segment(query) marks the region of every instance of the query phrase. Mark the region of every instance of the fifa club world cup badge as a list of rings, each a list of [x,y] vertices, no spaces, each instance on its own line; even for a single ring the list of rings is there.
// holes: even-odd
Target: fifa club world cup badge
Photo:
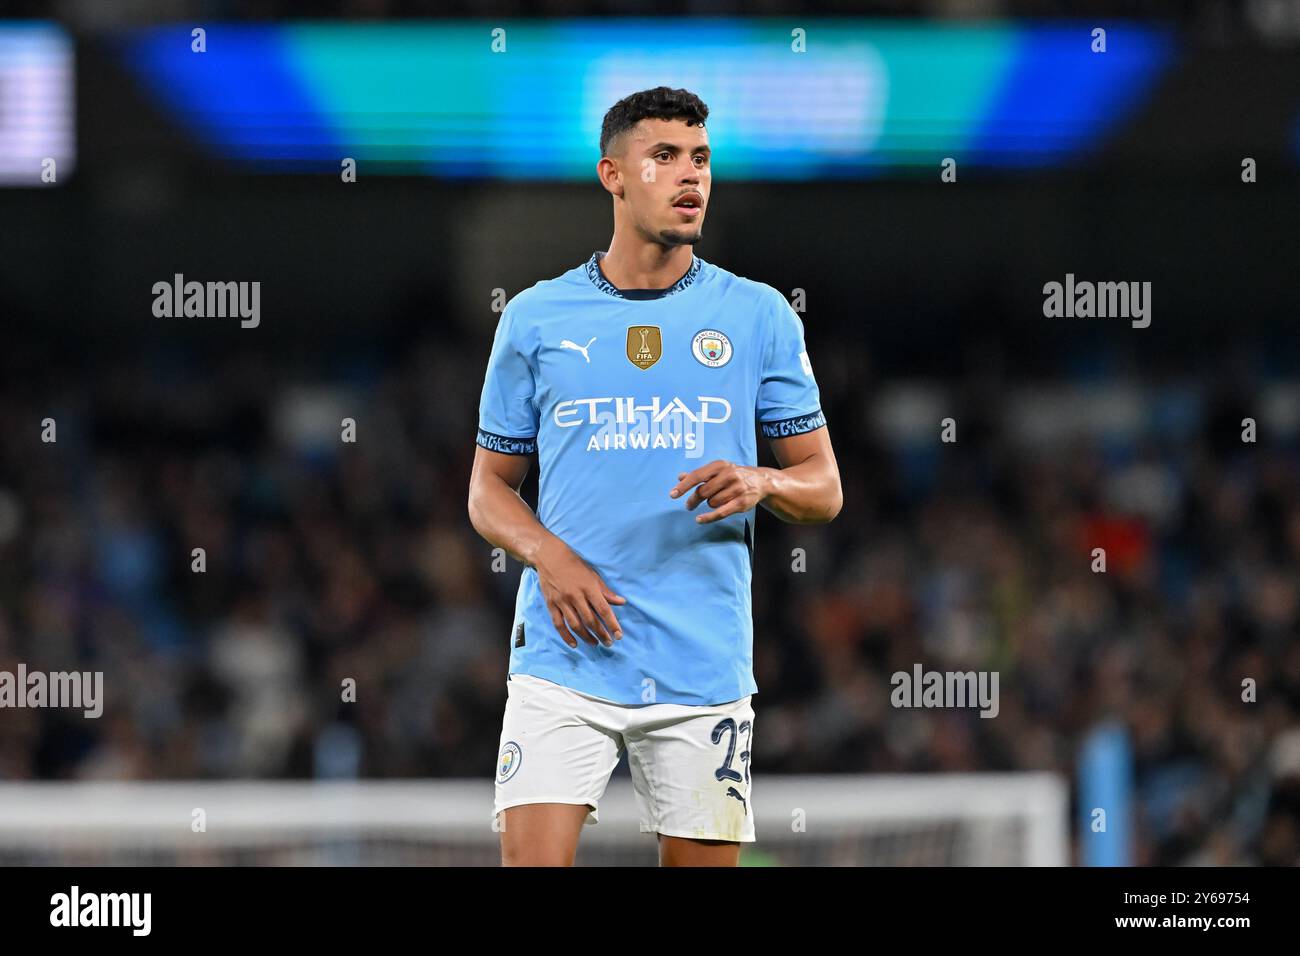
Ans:
[[[729,338],[721,331],[714,329],[704,329],[695,334],[692,343],[692,353],[698,361],[709,367],[719,367],[728,363],[731,359],[733,350]]]
[[[638,325],[627,328],[627,357],[634,365],[643,370],[648,369],[658,361],[662,354],[662,340],[660,327]]]

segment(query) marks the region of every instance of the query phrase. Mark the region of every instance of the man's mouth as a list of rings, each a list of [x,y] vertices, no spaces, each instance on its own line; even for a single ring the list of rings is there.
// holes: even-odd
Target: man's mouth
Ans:
[[[683,214],[692,217],[698,216],[702,210],[704,203],[702,194],[692,191],[684,194],[676,199],[673,204],[674,208]]]

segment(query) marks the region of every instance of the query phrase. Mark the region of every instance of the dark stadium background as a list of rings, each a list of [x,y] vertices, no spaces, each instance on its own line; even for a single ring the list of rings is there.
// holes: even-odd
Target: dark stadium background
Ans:
[[[234,19],[791,13],[857,15],[1145,16],[1178,30],[1188,48],[1136,116],[1093,152],[1053,170],[963,170],[956,186],[917,174],[835,183],[716,182],[700,256],[726,269],[808,296],[804,323],[843,477],[845,508],[831,526],[802,528],[759,518],[754,588],[758,774],[1052,770],[1073,778],[1085,734],[1109,719],[1127,728],[1134,754],[1136,863],[1297,863],[1300,852],[1300,696],[1300,523],[1296,231],[1300,55],[1296,31],[1262,29],[1258,5],[1221,3],[737,4],[329,2],[304,3],[167,3],[168,15]],[[93,4],[17,2],[14,15],[61,18],[77,37],[78,170],[61,188],[0,190],[0,668],[103,669],[110,702],[99,722],[54,712],[6,711],[0,720],[0,779],[488,777],[497,746],[518,565],[498,575],[464,512],[479,389],[495,322],[490,290],[513,294],[604,249],[611,229],[609,201],[594,182],[513,183],[370,176],[343,190],[333,175],[251,175],[214,158],[155,109],[98,35],[112,17]],[[919,660],[936,669],[999,669],[1002,713],[900,712],[889,707],[889,675]],[[263,281],[262,327],[245,333],[230,319],[155,320],[148,289],[173,274]],[[1153,323],[1042,317],[1042,285],[1066,276],[1153,283]],[[357,444],[312,440],[312,422],[357,419]],[[959,442],[938,444],[938,418],[957,418]],[[343,677],[358,679],[358,704],[337,703]],[[58,445],[41,444],[39,422],[57,419]],[[1240,441],[1244,417],[1261,420],[1258,443]],[[193,546],[207,548],[207,573],[189,572]],[[1258,160],[1259,182],[1241,183],[1242,157]],[[1089,571],[1095,546],[1109,552],[1107,574]],[[1258,680],[1258,702],[1242,704],[1242,678]],[[808,572],[790,573],[794,547],[807,549]]]

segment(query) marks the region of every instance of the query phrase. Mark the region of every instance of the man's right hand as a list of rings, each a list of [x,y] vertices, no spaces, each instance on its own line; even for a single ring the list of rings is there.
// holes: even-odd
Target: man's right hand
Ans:
[[[539,548],[534,563],[542,593],[549,609],[553,624],[561,637],[570,647],[577,648],[577,642],[569,631],[593,646],[599,643],[609,647],[623,636],[610,604],[625,604],[627,599],[614,593],[592,569],[558,537],[551,536]]]

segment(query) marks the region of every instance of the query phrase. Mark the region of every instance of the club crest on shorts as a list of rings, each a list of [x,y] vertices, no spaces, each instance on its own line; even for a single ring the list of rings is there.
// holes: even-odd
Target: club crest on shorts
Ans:
[[[627,328],[627,338],[626,353],[629,360],[641,370],[648,369],[658,361],[662,354],[662,339],[660,327],[636,324]]]
[[[692,341],[692,353],[697,360],[708,367],[721,367],[731,360],[733,350],[729,338],[721,331],[714,329],[705,329],[697,332]]]
[[[512,741],[505,744],[498,759],[498,766],[497,783],[502,784],[511,779],[518,769],[522,760],[522,751],[518,744]]]

